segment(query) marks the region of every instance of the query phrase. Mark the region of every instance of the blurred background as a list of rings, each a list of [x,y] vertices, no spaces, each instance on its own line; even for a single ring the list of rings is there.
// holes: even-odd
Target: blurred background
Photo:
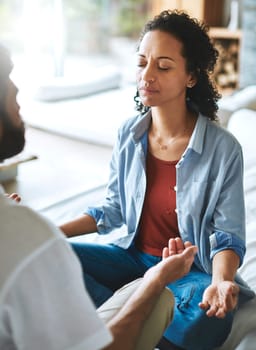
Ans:
[[[245,67],[256,58],[247,54],[243,57],[241,42],[241,30],[244,31],[244,40],[247,41],[248,32],[252,33],[252,26],[255,27],[255,1],[251,0],[112,0],[0,0],[0,40],[11,50],[15,64],[14,77],[21,86],[37,88],[54,77],[81,77],[84,69],[87,74],[90,68],[113,64],[116,68],[122,63],[121,72],[123,80],[133,80],[132,59],[140,32],[146,20],[164,9],[171,8],[184,9],[194,16],[205,21],[212,29],[212,36],[216,41],[223,58],[229,55],[229,62],[234,60],[234,71],[228,78],[222,73],[233,68],[229,65],[225,66],[225,62],[217,68],[219,77],[215,79],[222,88],[237,88],[240,82],[245,85],[252,82],[238,76],[243,66],[243,60],[246,60]],[[256,74],[247,75],[254,79]],[[213,31],[217,27],[220,31]],[[251,30],[246,31],[249,25]]]
[[[11,50],[15,63],[15,73],[20,69],[26,79],[41,81],[51,77],[73,76],[81,74],[81,67],[88,65],[96,66],[104,64],[117,63],[123,54],[122,48],[138,38],[138,34],[151,12],[152,6],[149,1],[141,0],[125,1],[113,0],[0,0],[0,40]],[[21,78],[20,83],[24,83]]]
[[[218,63],[212,77],[223,97],[229,96],[250,85],[256,85],[256,0],[250,0],[6,0],[0,0],[0,42],[10,50],[14,66],[12,77],[19,89],[18,99],[21,106],[21,113],[27,125],[25,154],[36,156],[36,160],[24,162],[14,168],[0,164],[0,182],[4,182],[7,192],[17,191],[21,194],[25,203],[40,211],[80,196],[84,201],[84,193],[92,192],[105,185],[108,178],[108,167],[118,128],[125,119],[135,115],[133,98],[136,92],[135,75],[135,62],[137,42],[142,28],[146,21],[165,9],[177,9],[184,10],[194,17],[205,22],[209,27],[209,33],[220,54]]]

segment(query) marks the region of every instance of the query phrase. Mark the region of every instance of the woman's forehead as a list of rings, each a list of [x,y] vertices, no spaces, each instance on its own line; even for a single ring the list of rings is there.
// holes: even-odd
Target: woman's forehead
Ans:
[[[177,39],[176,37],[169,33],[157,30],[153,30],[155,31],[150,31],[145,34],[141,41],[138,52],[140,54],[154,53],[154,54],[167,57],[171,57],[174,55],[178,55],[180,56],[182,52],[183,46],[182,42]]]

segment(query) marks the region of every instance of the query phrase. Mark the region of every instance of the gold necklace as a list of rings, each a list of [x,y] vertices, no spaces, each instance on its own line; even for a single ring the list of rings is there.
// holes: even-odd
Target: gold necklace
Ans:
[[[160,150],[164,151],[168,150],[168,148],[171,144],[175,143],[178,138],[183,137],[189,128],[188,125],[183,131],[183,133],[173,138],[166,143],[164,145],[161,141],[161,137],[159,136],[155,136],[155,138],[153,134],[153,136],[155,139],[157,144],[159,145],[160,149]]]
[[[157,143],[160,148],[161,151],[165,151],[168,150],[168,147],[177,141],[177,140],[186,136],[190,137],[195,125],[197,119],[195,115],[191,115],[191,119],[189,116],[189,120],[187,117],[186,125],[183,130],[180,134],[170,139],[165,143],[163,145],[162,141],[162,137],[156,132],[157,130],[152,128],[152,123],[151,126],[151,136],[153,141]]]
[[[175,142],[175,138],[174,140],[171,140],[165,144],[162,144],[159,137],[158,139],[157,137],[156,141],[158,145],[159,145],[161,150],[165,151],[169,148],[167,147],[174,142]]]

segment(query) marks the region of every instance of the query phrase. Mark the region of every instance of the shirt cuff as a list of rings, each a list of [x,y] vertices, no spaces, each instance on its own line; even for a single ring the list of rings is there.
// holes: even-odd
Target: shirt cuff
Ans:
[[[240,262],[239,266],[241,266],[242,265],[246,249],[244,240],[240,239],[240,238],[233,234],[228,233],[219,231],[216,232],[210,236],[210,240],[211,254],[210,253],[211,260],[214,256],[214,255],[221,251],[229,249],[234,251],[239,257],[240,258]]]
[[[92,207],[88,207],[84,212],[84,214],[86,214],[94,218],[95,221],[97,226],[97,233],[102,234],[106,234],[107,232],[105,229],[104,214],[102,211]]]

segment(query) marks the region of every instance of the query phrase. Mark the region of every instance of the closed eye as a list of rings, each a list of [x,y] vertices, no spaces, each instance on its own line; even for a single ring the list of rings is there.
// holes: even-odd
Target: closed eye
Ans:
[[[162,67],[158,66],[158,69],[163,71],[167,71],[171,69],[170,67]],[[138,67],[143,68],[144,66],[145,68],[147,64],[145,63],[138,63],[137,66]]]
[[[170,67],[158,67],[159,70],[162,70],[166,71],[170,69]]]

